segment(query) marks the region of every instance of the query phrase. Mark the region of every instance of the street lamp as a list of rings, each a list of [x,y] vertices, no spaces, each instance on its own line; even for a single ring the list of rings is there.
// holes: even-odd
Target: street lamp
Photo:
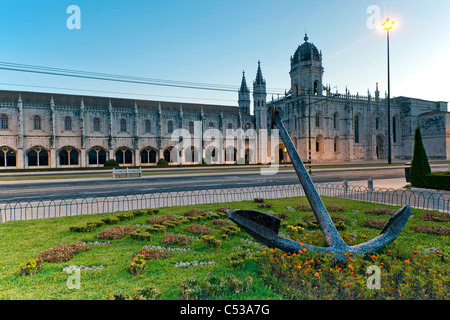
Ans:
[[[396,26],[395,22],[387,18],[387,19],[382,25],[382,30],[386,31],[387,33],[387,66],[388,88],[388,95],[387,99],[388,105],[388,164],[392,164],[392,152],[391,139],[392,141],[391,132],[391,117],[390,94],[390,55],[389,38],[390,30]]]

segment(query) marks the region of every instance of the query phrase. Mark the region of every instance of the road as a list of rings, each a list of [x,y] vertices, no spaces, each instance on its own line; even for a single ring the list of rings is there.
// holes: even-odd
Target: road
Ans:
[[[7,184],[0,184],[0,201],[7,202],[18,202],[55,199],[75,199],[96,196],[119,196],[129,194],[142,194],[194,190],[200,190],[234,188],[277,185],[287,185],[300,183],[293,169],[288,171],[279,171],[276,175],[268,176],[261,175],[259,171],[235,172],[180,174],[145,176],[138,178],[120,178],[74,179],[63,181],[59,180],[11,182]],[[404,168],[390,168],[331,169],[323,170],[313,170],[312,179],[315,183],[340,182],[345,180],[352,181],[359,181],[371,178],[375,180],[398,178],[404,177]]]

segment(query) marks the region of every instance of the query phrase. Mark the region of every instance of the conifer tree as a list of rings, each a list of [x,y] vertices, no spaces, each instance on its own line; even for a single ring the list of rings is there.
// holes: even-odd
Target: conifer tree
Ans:
[[[415,131],[415,141],[414,145],[413,158],[411,164],[410,176],[411,182],[412,187],[426,187],[424,177],[431,174],[431,168],[429,164],[425,149],[423,144],[421,134],[419,126]]]

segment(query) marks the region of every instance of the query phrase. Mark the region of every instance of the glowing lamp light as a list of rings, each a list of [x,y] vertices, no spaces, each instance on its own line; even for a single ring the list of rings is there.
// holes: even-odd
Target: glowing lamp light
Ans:
[[[385,22],[381,25],[381,30],[387,31],[392,29],[396,27],[397,27],[398,24],[394,21],[389,19],[388,17]]]

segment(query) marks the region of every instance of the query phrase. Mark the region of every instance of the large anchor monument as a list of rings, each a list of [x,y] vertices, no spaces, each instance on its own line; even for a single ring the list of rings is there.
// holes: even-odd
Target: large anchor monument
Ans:
[[[229,218],[249,234],[257,240],[271,248],[277,248],[290,253],[294,253],[304,249],[308,250],[333,255],[336,259],[345,260],[346,253],[361,254],[371,254],[380,250],[390,244],[398,237],[408,220],[412,210],[409,206],[405,206],[395,213],[392,216],[380,235],[366,242],[354,246],[350,246],[346,244],[338,232],[307,171],[295,148],[291,139],[281,120],[280,112],[274,105],[271,110],[272,128],[276,126],[293,164],[294,168],[322,232],[326,242],[326,247],[315,246],[301,243],[278,236],[281,220],[274,216],[262,212],[250,210],[227,211]]]

